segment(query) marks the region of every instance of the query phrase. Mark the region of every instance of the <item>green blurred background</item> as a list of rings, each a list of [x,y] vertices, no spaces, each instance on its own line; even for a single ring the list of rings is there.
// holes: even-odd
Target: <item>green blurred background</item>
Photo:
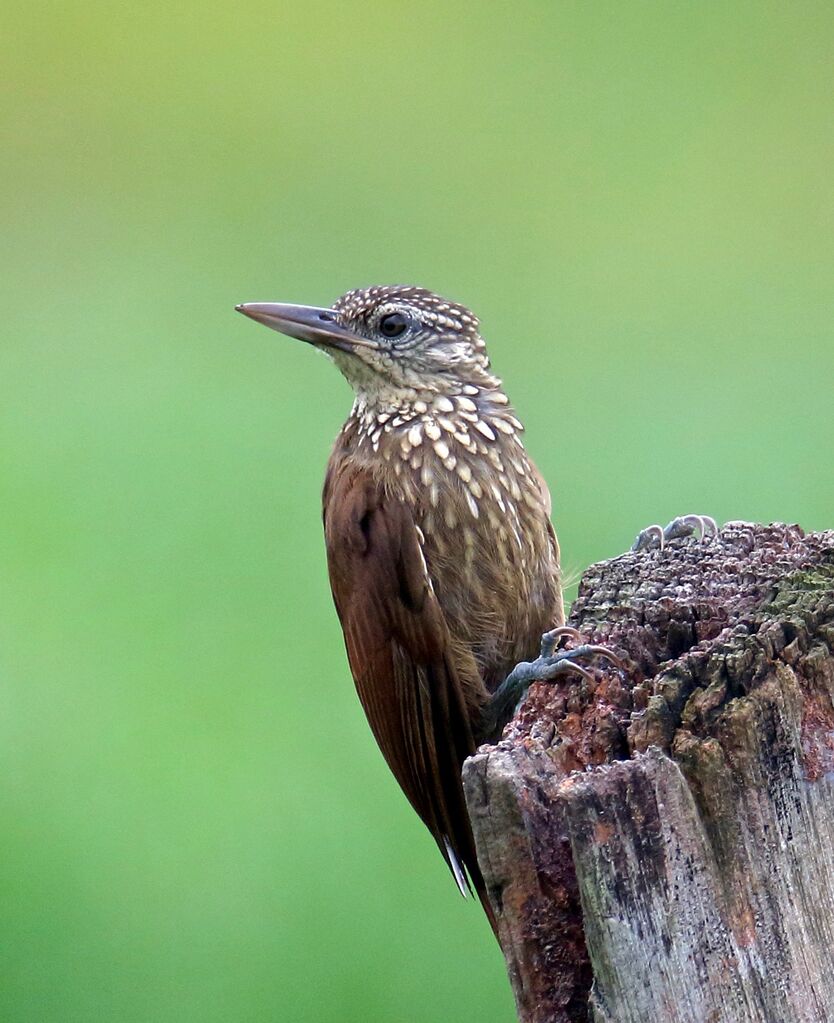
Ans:
[[[342,377],[311,351],[236,316],[235,302],[268,299],[320,304],[361,283],[420,282],[478,311],[495,365],[528,426],[528,445],[554,490],[554,514],[569,572],[625,549],[640,526],[691,510],[726,518],[795,520],[812,529],[834,526],[834,326],[834,8],[828,3],[266,3],[26,3],[3,8],[1,54],[0,445],[0,815],[0,1017],[5,1021],[510,1021],[514,1015],[502,961],[478,906],[460,900],[435,848],[381,763],[354,694],[325,575],[319,488],[330,444],[352,401]]]

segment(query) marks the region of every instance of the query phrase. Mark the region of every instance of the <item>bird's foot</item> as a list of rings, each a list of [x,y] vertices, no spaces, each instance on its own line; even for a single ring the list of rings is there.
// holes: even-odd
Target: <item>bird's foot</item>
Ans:
[[[542,635],[540,654],[534,661],[517,664],[494,693],[484,712],[481,732],[484,738],[491,737],[512,716],[512,712],[524,698],[530,685],[535,681],[551,681],[560,676],[572,673],[577,674],[595,686],[594,676],[580,661],[590,662],[599,657],[606,658],[619,668],[626,669],[623,661],[609,648],[601,645],[584,643],[578,630],[568,626],[561,626]],[[566,649],[557,649],[558,644],[565,638],[580,642],[579,645]]]
[[[662,550],[668,540],[699,534],[702,541],[718,534],[718,527],[715,519],[707,515],[689,514],[677,517],[663,527],[657,524],[648,526],[638,534],[631,548],[631,552],[638,552],[656,545]]]

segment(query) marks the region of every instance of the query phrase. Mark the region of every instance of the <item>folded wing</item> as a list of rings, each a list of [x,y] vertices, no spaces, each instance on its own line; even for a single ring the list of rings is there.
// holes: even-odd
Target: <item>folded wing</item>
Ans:
[[[324,489],[324,519],[330,581],[356,687],[374,735],[389,766],[416,811],[430,829],[462,892],[466,893],[464,866],[486,905],[461,785],[461,763],[476,748],[460,675],[461,670],[475,670],[473,658],[461,665],[461,650],[455,649],[432,583],[420,544],[420,534],[409,508],[397,498],[386,494],[368,471],[344,462],[331,465]]]

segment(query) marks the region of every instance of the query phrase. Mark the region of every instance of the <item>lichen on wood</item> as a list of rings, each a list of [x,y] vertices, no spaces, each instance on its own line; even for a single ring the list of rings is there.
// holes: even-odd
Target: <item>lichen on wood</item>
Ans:
[[[612,646],[626,660],[626,671],[599,663],[594,686],[573,677],[535,686],[498,745],[481,749],[463,768],[467,801],[521,1020],[525,1023],[825,1023],[834,1013],[834,533],[805,534],[798,526],[729,523],[712,541],[676,540],[660,550],[629,554],[588,569],[569,620],[591,640]]]

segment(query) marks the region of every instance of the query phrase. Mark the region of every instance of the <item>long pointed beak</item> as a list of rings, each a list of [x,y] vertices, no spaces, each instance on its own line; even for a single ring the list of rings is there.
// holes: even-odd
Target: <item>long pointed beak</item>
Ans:
[[[378,348],[372,340],[360,336],[340,325],[333,309],[278,303],[247,303],[235,306],[237,311],[287,336],[326,348],[333,348],[348,352],[358,347]]]

